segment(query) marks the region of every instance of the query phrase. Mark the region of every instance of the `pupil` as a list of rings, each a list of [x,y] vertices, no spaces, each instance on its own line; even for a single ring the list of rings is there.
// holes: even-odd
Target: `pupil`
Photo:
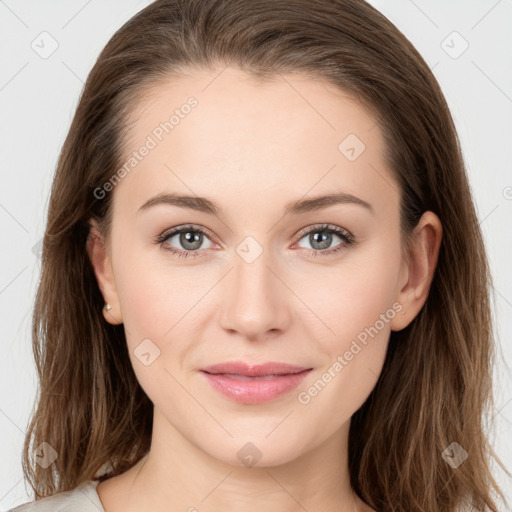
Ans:
[[[332,234],[330,233],[323,232],[323,234],[319,232],[318,232],[311,235],[310,238],[311,245],[315,248],[315,244],[320,244],[316,248],[320,249],[324,249],[329,247],[332,238]],[[320,238],[320,241],[317,240]]]
[[[192,232],[186,232],[181,234],[180,238],[180,242],[183,247],[191,250],[198,249],[201,245],[201,234]]]

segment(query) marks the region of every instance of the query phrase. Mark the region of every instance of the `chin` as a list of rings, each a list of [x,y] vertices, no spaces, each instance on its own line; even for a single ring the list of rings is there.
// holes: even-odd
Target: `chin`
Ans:
[[[253,435],[249,433],[243,435],[239,437],[230,438],[221,443],[213,441],[210,446],[199,446],[202,450],[218,460],[230,465],[249,468],[256,467],[276,467],[291,462],[308,450],[307,446],[303,445],[303,441],[298,440],[293,436],[288,435],[283,429],[283,435],[274,437],[275,432],[268,436],[268,430],[257,429]],[[204,445],[204,438],[202,441]]]

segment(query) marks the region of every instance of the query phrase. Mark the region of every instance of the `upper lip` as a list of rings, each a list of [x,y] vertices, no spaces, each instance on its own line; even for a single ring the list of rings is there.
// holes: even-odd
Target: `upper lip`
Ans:
[[[249,377],[254,377],[272,375],[276,375],[295,374],[312,368],[293,365],[281,362],[269,362],[261,364],[250,364],[240,361],[234,361],[232,362],[226,362],[205,367],[200,370],[212,374],[222,374],[241,375]]]

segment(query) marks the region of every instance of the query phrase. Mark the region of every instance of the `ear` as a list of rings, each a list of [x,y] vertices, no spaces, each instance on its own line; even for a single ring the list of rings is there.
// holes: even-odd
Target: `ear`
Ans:
[[[89,233],[86,247],[98,284],[100,290],[103,296],[105,303],[110,305],[111,309],[107,310],[103,306],[103,314],[107,322],[113,325],[117,325],[122,323],[122,316],[117,293],[115,285],[114,276],[110,259],[106,246],[105,241],[95,221],[91,218],[90,225],[91,227]]]
[[[442,225],[437,215],[430,211],[426,211],[422,216],[413,233],[412,243],[408,253],[408,259],[402,263],[402,268],[400,273],[399,292],[396,298],[397,302],[402,305],[402,313],[395,316],[391,322],[391,330],[399,331],[405,328],[416,316],[423,306],[427,299],[437,263],[442,236]]]

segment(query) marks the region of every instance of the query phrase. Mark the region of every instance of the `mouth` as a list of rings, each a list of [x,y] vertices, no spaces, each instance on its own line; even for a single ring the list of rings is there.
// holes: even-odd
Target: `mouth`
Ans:
[[[209,374],[214,375],[226,377],[234,380],[247,381],[261,381],[270,380],[288,375],[295,375],[293,374],[274,374],[262,376],[250,376],[235,374],[220,373],[218,374]],[[207,373],[209,372],[204,372]]]
[[[245,377],[260,377],[288,375],[295,374],[311,369],[307,367],[294,365],[281,362],[269,362],[261,364],[251,364],[240,361],[233,361],[212,365],[201,369],[201,371],[211,374]]]
[[[235,402],[247,404],[258,404],[268,402],[296,388],[313,369],[284,363],[267,363],[260,365],[251,365],[240,362],[230,362],[204,368],[200,371],[214,389]]]

